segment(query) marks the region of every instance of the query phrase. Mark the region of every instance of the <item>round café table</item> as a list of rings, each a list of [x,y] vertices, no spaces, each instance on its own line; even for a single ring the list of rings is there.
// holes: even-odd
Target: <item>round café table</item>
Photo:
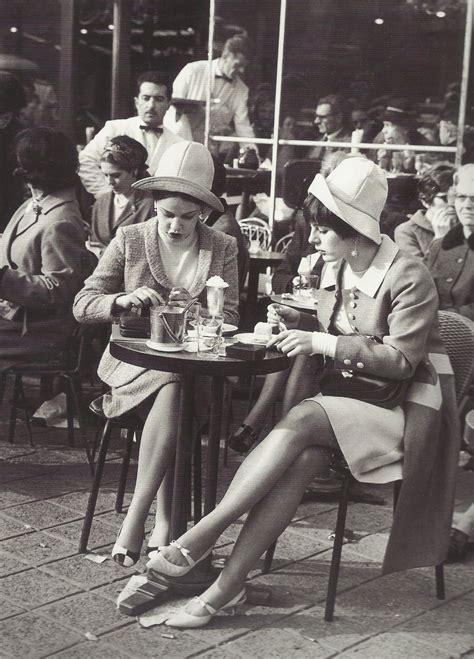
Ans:
[[[310,299],[306,300],[295,297],[291,294],[272,294],[270,297],[271,301],[275,303],[288,306],[300,311],[313,314],[317,313],[317,301]]]
[[[209,376],[211,380],[209,435],[207,462],[207,478],[204,507],[204,515],[208,514],[215,506],[216,499],[220,436],[223,403],[224,381],[226,376],[247,376],[268,374],[284,370],[290,365],[287,357],[275,351],[267,351],[264,358],[253,361],[227,357],[208,357],[183,351],[170,353],[153,350],[146,345],[146,339],[128,339],[116,336],[114,331],[110,345],[110,353],[116,358],[124,362],[147,369],[182,374],[182,379],[178,422],[178,434],[176,447],[174,484],[170,536],[177,539],[187,529],[187,498],[185,494],[189,480],[191,453],[193,388],[195,375]]]

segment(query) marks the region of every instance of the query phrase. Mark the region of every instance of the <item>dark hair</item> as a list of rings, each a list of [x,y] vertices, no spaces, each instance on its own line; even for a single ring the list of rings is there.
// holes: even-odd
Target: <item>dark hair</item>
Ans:
[[[0,114],[8,112],[17,112],[27,105],[27,101],[24,88],[20,82],[15,76],[8,72],[0,71]]]
[[[173,197],[178,198],[194,203],[205,204],[200,200],[190,195],[184,193],[171,191],[155,190],[151,190],[154,201],[158,201],[167,198]]]
[[[309,192],[303,204],[303,214],[306,222],[311,223],[331,229],[342,239],[353,239],[361,236],[361,234],[327,208],[321,201]]]
[[[47,193],[57,191],[75,185],[77,181],[78,155],[76,147],[66,135],[54,129],[46,127],[33,127],[20,132],[15,141],[15,151],[18,167],[15,171],[25,181]]]
[[[431,204],[437,194],[442,193],[447,193],[453,184],[453,177],[456,170],[455,166],[448,162],[438,162],[427,170],[422,176],[418,184],[418,193],[419,199],[427,204]]]
[[[149,176],[146,164],[148,153],[145,147],[137,141],[127,135],[120,135],[110,139],[105,147],[101,157],[101,162],[107,162],[123,170],[130,172],[137,169],[137,178],[141,179]]]
[[[241,54],[249,60],[251,56],[251,50],[249,41],[247,37],[239,35],[235,35],[226,41],[223,48],[222,55],[224,55],[228,52],[234,55]]]
[[[331,105],[331,112],[334,114],[339,114],[342,116],[344,123],[347,119],[348,111],[348,105],[347,101],[343,95],[337,94],[331,94],[318,100],[318,105],[327,104]]]
[[[167,95],[168,100],[171,100],[172,94],[172,83],[170,78],[167,73],[155,70],[152,70],[141,73],[136,80],[135,96],[138,97],[140,93],[140,88],[143,83],[148,82],[157,85],[166,87]]]
[[[226,187],[226,169],[222,163],[216,156],[212,155],[214,166],[214,175],[212,183],[211,190],[217,197],[221,197],[225,193]]]

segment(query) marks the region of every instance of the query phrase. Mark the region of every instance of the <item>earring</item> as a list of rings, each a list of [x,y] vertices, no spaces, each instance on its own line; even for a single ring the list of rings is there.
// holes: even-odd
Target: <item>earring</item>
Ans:
[[[357,249],[357,238],[354,242],[354,244],[353,248],[350,253],[352,257],[357,258],[359,254],[358,250]]]
[[[205,217],[204,213],[201,211],[198,216],[201,221],[204,221]]]

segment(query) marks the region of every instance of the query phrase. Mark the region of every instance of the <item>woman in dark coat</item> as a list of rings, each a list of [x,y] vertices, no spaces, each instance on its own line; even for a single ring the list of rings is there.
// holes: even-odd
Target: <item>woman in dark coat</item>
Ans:
[[[152,195],[147,191],[132,188],[133,183],[149,175],[146,166],[148,154],[144,146],[129,136],[123,135],[111,139],[104,150],[100,163],[100,169],[110,184],[111,190],[98,197],[92,208],[91,225],[91,242],[97,244],[103,250],[111,241],[119,227],[143,222],[154,216],[153,201]]]
[[[221,533],[244,513],[249,513],[231,555],[219,577],[206,592],[168,620],[167,625],[178,627],[201,627],[219,610],[233,608],[245,600],[245,578],[268,546],[280,535],[292,518],[308,483],[325,469],[334,449],[340,448],[354,477],[364,482],[383,483],[404,478],[384,564],[384,572],[441,563],[446,556],[454,497],[455,472],[460,438],[441,429],[441,376],[454,379],[437,330],[437,297],[434,285],[422,261],[400,251],[390,238],[380,235],[379,220],[388,193],[385,175],[379,167],[365,158],[357,157],[344,160],[326,179],[318,174],[309,189],[304,211],[312,226],[311,238],[326,264],[318,294],[317,318],[284,306],[270,307],[269,322],[276,323],[283,319],[288,328],[269,341],[288,356],[320,354],[337,370],[410,383],[407,393],[389,409],[356,398],[330,394],[311,397],[292,409],[243,462],[218,507],[148,563],[150,569],[175,577],[183,575],[209,552]]]
[[[79,291],[91,268],[90,256],[85,247],[85,234],[79,209],[74,192],[78,159],[76,147],[65,135],[52,129],[39,127],[28,129],[19,134],[16,143],[17,174],[29,187],[32,197],[24,202],[13,215],[0,241],[0,357],[8,359],[41,354],[45,358],[63,348],[75,326],[71,310],[75,294]]]

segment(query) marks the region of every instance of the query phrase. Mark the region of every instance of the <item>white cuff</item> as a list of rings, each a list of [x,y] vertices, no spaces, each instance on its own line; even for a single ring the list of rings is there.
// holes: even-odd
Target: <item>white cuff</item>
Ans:
[[[336,352],[337,336],[334,336],[325,332],[312,332],[312,354],[321,354],[328,357],[334,358]]]

